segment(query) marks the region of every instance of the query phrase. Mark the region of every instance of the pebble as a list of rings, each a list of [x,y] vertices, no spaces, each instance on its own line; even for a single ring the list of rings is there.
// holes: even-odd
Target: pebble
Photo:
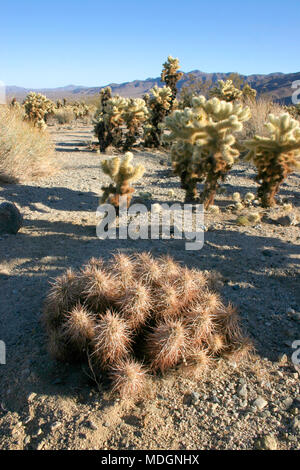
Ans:
[[[256,449],[261,450],[277,450],[278,444],[277,445],[277,440],[274,435],[266,435],[256,441],[255,445]]]
[[[248,393],[247,392],[247,388],[246,384],[244,384],[239,386],[237,392],[240,397],[245,398],[246,398]]]
[[[268,404],[268,403],[263,397],[259,396],[259,398],[258,396],[254,402],[253,401],[253,406],[257,408],[259,410],[263,410]]]

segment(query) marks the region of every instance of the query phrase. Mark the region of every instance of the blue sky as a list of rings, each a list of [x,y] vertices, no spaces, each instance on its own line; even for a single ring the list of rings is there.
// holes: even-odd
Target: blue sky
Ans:
[[[69,84],[97,86],[159,76],[162,64],[168,55],[179,57],[182,71],[198,69],[207,72],[239,72],[244,74],[299,71],[299,38],[300,0],[226,0],[171,0],[116,0],[112,2],[97,0],[51,0],[11,0],[0,5],[0,79],[7,84],[28,87],[55,87]]]

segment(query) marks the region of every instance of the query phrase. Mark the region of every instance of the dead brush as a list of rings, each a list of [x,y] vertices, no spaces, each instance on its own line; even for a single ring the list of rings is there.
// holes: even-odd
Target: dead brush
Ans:
[[[123,396],[131,396],[140,394],[150,374],[165,373],[170,369],[175,368],[190,376],[200,377],[204,372],[210,369],[218,358],[227,357],[236,361],[248,355],[251,351],[251,343],[242,333],[237,312],[232,305],[225,306],[214,288],[218,285],[218,278],[209,273],[183,267],[169,256],[163,256],[156,259],[149,253],[136,253],[130,256],[117,252],[108,263],[100,259],[92,258],[78,273],[70,270],[56,279],[46,299],[43,318],[49,338],[49,350],[56,359],[68,362],[85,358],[97,383],[99,375],[105,374],[113,381],[113,390],[117,391]]]

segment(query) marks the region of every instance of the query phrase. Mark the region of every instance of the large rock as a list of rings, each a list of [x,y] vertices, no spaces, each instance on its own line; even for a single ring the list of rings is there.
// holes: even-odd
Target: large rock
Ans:
[[[16,234],[23,225],[23,218],[20,212],[17,207],[13,204],[8,202],[3,202],[5,203],[0,204],[0,233],[9,233]]]

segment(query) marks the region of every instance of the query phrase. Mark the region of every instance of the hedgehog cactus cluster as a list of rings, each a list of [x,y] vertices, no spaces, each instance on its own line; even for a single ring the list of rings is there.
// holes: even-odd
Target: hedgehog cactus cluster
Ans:
[[[131,163],[134,155],[130,152],[126,152],[124,158],[116,157],[101,162],[101,166],[104,173],[108,175],[112,179],[113,183],[106,187],[102,187],[103,194],[102,196],[101,203],[109,202],[118,208],[120,204],[120,196],[127,196],[127,206],[129,206],[134,190],[131,185],[131,183],[136,181],[143,176],[145,169],[142,164],[134,167]]]
[[[256,136],[252,139],[244,142],[245,147],[249,150],[246,159],[253,162],[257,168],[258,173],[256,179],[260,184],[258,191],[258,196],[263,207],[271,207],[275,205],[275,196],[279,189],[280,185],[289,174],[295,169],[300,167],[300,127],[299,122],[295,120],[288,114],[284,114],[277,117],[270,113],[269,120],[266,125],[270,135],[269,137]]]
[[[46,128],[46,121],[48,116],[53,112],[55,107],[54,103],[43,95],[35,92],[30,92],[25,99],[23,103],[25,111],[25,120],[32,122],[34,126],[42,130]]]
[[[181,266],[168,256],[155,259],[148,253],[142,253],[129,256],[118,253],[107,263],[100,259],[93,258],[78,272],[69,270],[55,280],[47,297],[43,315],[43,319],[49,339],[49,349],[53,356],[59,360],[68,362],[87,359],[95,374],[106,372],[111,379],[114,387],[121,395],[129,396],[141,393],[148,374],[164,373],[177,366],[190,375],[200,374],[210,366],[217,357],[232,357],[236,360],[250,352],[251,344],[241,331],[237,312],[231,305],[225,306],[218,295],[212,288],[212,278],[207,274]]]
[[[169,135],[165,135],[165,140],[172,143],[171,152],[174,173],[180,176],[182,188],[186,190],[186,201],[194,201],[198,199],[197,182],[204,181],[204,189],[200,196],[200,200],[207,209],[212,204],[219,185],[219,181],[223,180],[239,155],[239,151],[234,147],[235,141],[234,133],[242,130],[242,122],[250,119],[250,111],[248,107],[244,107],[240,104],[221,101],[217,98],[207,99],[203,96],[193,98],[192,107],[174,111],[171,115],[166,117],[165,127],[171,131]]]

